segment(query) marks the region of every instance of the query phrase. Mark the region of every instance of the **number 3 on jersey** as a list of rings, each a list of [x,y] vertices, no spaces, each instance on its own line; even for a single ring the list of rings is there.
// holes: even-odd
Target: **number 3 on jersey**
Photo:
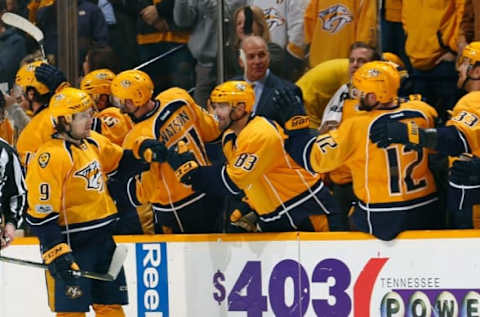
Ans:
[[[234,164],[235,167],[240,168],[248,172],[252,170],[257,162],[258,161],[258,157],[253,154],[243,153],[239,155]]]

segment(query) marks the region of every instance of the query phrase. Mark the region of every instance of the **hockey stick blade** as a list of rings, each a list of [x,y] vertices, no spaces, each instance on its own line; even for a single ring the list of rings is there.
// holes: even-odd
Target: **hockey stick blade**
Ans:
[[[7,12],[2,15],[2,21],[6,24],[17,28],[23,31],[33,37],[37,41],[40,46],[41,51],[44,58],[45,58],[45,55],[43,47],[44,34],[38,27],[33,24],[28,20],[19,15]]]
[[[112,259],[108,272],[104,274],[80,270],[76,271],[71,271],[73,275],[79,277],[83,277],[97,280],[106,281],[114,281],[117,277],[122,267],[127,255],[128,250],[126,246],[121,245],[117,245],[114,253]],[[2,256],[0,256],[0,261],[15,264],[26,266],[39,268],[47,270],[48,266],[42,263],[19,259]]]

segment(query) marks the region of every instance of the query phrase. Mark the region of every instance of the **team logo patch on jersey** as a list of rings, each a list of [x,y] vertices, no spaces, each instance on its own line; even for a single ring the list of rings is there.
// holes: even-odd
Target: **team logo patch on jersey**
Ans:
[[[264,15],[269,29],[272,29],[276,27],[281,26],[285,24],[285,18],[281,16],[280,12],[275,8],[268,8],[264,10]]]
[[[96,161],[90,162],[87,166],[80,170],[75,172],[74,175],[78,177],[80,177],[86,180],[87,184],[87,190],[96,190],[100,191],[103,190],[103,182],[102,173],[100,168],[100,164]]]
[[[53,212],[53,207],[51,205],[47,204],[37,204],[39,205],[35,205],[35,211],[42,214],[47,214]]]
[[[50,157],[50,153],[46,152],[43,152],[38,158],[38,163],[41,168],[45,168],[48,164]]]
[[[66,288],[65,295],[70,298],[72,299],[76,299],[82,296],[83,294],[83,293],[82,289],[78,286],[66,286]]]
[[[326,31],[333,34],[339,31],[348,23],[353,22],[353,16],[349,9],[343,5],[339,4],[328,7],[327,9],[323,10],[318,13],[318,17],[322,20],[323,23],[322,28]]]

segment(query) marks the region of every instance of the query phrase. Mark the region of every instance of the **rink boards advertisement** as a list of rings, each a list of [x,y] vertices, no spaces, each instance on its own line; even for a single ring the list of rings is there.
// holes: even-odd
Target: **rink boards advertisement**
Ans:
[[[356,317],[375,316],[480,316],[480,232],[473,230],[464,231],[406,232],[394,241],[384,242],[360,233],[293,233],[263,234],[119,236],[117,242],[128,246],[129,252],[125,264],[129,293],[129,305],[124,307],[127,316],[175,316],[247,316],[352,316]],[[0,316],[53,316],[48,309],[43,270],[0,262]],[[2,252],[2,255],[34,261],[41,261],[36,239],[23,238]]]

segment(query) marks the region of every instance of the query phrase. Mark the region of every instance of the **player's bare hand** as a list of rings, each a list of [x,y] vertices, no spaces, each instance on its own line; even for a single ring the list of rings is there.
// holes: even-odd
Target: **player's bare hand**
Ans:
[[[440,64],[440,63],[445,61],[448,62],[452,62],[456,60],[456,55],[451,52],[446,52],[438,58],[435,62],[436,65]]]
[[[14,239],[15,235],[15,226],[10,223],[7,223],[0,233],[0,249],[7,248],[5,247],[9,246]]]
[[[153,26],[157,31],[162,32],[167,32],[169,31],[169,27],[168,22],[164,19],[162,18],[158,18],[153,24]]]
[[[153,25],[155,21],[159,18],[158,12],[155,5],[151,5],[146,7],[140,12],[140,15],[145,22],[146,23],[150,25]]]

